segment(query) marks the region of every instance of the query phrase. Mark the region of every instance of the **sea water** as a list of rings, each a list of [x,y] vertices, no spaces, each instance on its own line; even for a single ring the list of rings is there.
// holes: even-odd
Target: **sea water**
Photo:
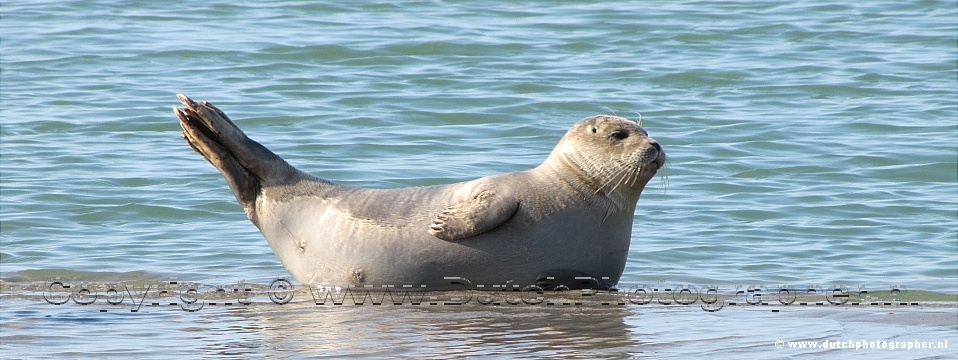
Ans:
[[[232,2],[20,1],[0,5],[0,349],[5,357],[210,356],[530,356],[659,358],[719,354],[773,357],[865,353],[906,358],[951,354],[956,345],[958,273],[958,11],[953,1],[675,2],[480,2],[409,1],[332,4],[272,1],[241,5]],[[302,170],[341,184],[381,188],[443,184],[538,166],[572,122],[594,114],[613,114],[639,121],[667,152],[669,164],[647,187],[636,209],[629,260],[611,305],[590,302],[549,305],[507,302],[458,305],[317,305],[301,283],[294,301],[280,305],[267,286],[289,275],[234,200],[221,176],[182,140],[172,111],[176,92],[217,104],[246,132]],[[774,341],[844,341],[946,341],[952,350],[813,349],[777,348]],[[244,304],[211,305],[208,292],[257,285],[268,290]],[[726,295],[718,312],[698,295]],[[792,290],[813,298],[787,304]],[[700,297],[691,305],[682,300],[691,292]],[[207,306],[188,312],[192,299]],[[132,312],[140,294],[147,304]]]

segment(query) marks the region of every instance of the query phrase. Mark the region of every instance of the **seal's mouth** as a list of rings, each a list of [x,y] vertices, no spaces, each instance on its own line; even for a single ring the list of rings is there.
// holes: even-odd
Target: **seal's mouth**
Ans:
[[[666,163],[666,157],[665,153],[662,148],[658,143],[653,141],[641,157],[645,161],[642,161],[643,165],[648,165],[651,171],[656,171],[664,167]]]
[[[653,160],[653,164],[655,165],[655,170],[657,170],[661,169],[665,166],[666,160],[665,156],[663,155],[659,155],[661,156],[657,156],[655,160]]]

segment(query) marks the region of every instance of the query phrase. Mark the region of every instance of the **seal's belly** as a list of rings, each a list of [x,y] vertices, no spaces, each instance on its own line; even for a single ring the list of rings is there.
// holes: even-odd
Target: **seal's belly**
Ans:
[[[424,285],[436,287],[449,283],[448,277],[466,278],[473,285],[532,285],[538,275],[555,270],[572,270],[614,283],[620,277],[627,257],[631,228],[631,216],[606,216],[606,212],[569,209],[544,216],[540,214],[533,215],[520,209],[514,217],[496,229],[470,238],[449,241],[436,238],[428,232],[431,219],[436,213],[468,191],[469,182],[458,186],[384,190],[362,189],[328,198],[312,197],[298,198],[288,202],[264,202],[261,212],[270,221],[262,221],[261,230],[276,254],[293,276],[303,283],[337,286],[346,285]]]

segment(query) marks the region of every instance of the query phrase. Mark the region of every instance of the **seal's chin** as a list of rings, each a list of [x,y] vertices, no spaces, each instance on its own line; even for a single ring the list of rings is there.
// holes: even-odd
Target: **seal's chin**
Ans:
[[[660,152],[659,156],[658,156],[652,161],[652,165],[654,165],[654,169],[651,170],[655,171],[661,169],[665,166],[666,162],[666,158],[663,153]]]
[[[640,193],[648,182],[655,176],[657,172],[665,167],[667,161],[665,154],[657,144],[656,144],[645,149],[639,159],[630,171],[632,172],[625,184],[631,189]]]

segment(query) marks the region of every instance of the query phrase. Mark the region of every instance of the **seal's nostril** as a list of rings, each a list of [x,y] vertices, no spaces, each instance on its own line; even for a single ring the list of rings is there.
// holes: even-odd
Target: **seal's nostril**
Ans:
[[[651,144],[657,151],[661,152],[663,151],[660,145],[656,142],[652,142]]]

